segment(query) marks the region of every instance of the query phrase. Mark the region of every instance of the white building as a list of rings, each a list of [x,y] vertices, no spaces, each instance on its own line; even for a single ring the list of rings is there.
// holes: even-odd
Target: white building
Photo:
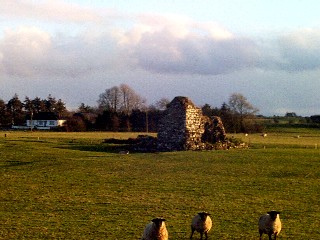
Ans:
[[[30,129],[48,130],[59,127],[63,126],[66,121],[66,120],[59,119],[58,117],[55,113],[49,112],[39,112],[41,113],[37,113],[28,117],[26,121],[26,127]]]

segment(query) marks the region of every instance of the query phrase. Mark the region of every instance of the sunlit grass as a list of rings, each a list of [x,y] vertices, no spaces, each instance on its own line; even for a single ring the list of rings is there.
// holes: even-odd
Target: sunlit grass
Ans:
[[[240,150],[192,152],[152,153],[138,153],[122,155],[112,151],[103,143],[103,139],[110,137],[109,133],[38,133],[13,132],[0,139],[0,239],[139,239],[146,223],[151,219],[158,216],[166,218],[170,239],[188,239],[190,232],[190,222],[193,215],[202,210],[211,212],[214,225],[209,235],[210,239],[258,239],[257,220],[260,215],[271,209],[282,211],[283,228],[279,239],[319,239],[320,209],[319,202],[320,188],[319,184],[320,172],[319,149],[305,148],[304,144],[295,143],[293,148],[290,141],[280,143],[282,147],[271,147],[277,144],[278,138],[287,139],[287,133],[278,135],[268,134],[267,139],[259,136],[252,137],[251,143],[257,147]],[[123,133],[115,136],[124,138],[130,136]],[[315,140],[319,137],[315,133],[311,138]]]
[[[320,129],[306,129],[296,128],[298,129],[292,128],[294,129],[286,129],[282,132],[276,131],[268,132],[266,137],[263,137],[262,134],[248,134],[247,136],[244,134],[228,134],[229,137],[241,138],[244,142],[248,143],[250,147],[257,148],[295,148],[293,147],[300,148],[320,148]]]

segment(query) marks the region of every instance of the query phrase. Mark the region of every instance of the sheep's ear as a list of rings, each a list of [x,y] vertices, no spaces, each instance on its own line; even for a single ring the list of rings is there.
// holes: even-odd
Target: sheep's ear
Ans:
[[[280,214],[280,212],[279,211],[271,210],[273,211],[269,211],[266,213],[271,214]]]
[[[165,219],[163,218],[155,218],[151,220],[153,221],[151,222],[156,222],[165,221]]]
[[[197,214],[202,215],[210,216],[211,214],[207,212],[203,211],[204,212],[200,212]]]

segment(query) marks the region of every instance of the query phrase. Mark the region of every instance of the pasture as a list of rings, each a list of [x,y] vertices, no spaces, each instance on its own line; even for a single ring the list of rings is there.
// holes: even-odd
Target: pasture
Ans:
[[[134,137],[138,133],[105,133],[101,132],[77,133],[33,132],[0,132],[0,239],[125,239],[132,240],[140,238],[145,224],[155,217],[165,217],[170,239],[189,239],[191,218],[199,211],[207,211],[212,214],[213,228],[209,233],[209,239],[258,239],[257,223],[259,216],[269,210],[280,210],[283,228],[278,239],[320,239],[320,130],[286,129],[278,132],[271,132],[264,138],[257,134],[246,136],[240,134],[233,137],[241,138],[250,145],[249,149],[233,149],[226,151],[147,153],[131,153],[127,155],[119,154],[114,145],[103,143],[105,138],[123,138]],[[199,235],[195,234],[193,239],[199,239]]]

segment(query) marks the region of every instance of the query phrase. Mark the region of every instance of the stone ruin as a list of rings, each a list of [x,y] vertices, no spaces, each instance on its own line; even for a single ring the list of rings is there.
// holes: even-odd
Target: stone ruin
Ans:
[[[245,143],[235,143],[234,139],[227,139],[226,133],[222,122],[220,118],[215,116],[211,118],[203,115],[202,110],[194,105],[190,99],[181,96],[179,97],[175,97],[169,104],[167,108],[164,112],[159,124],[158,131],[158,136],[154,137],[146,135],[140,135],[136,138],[131,138],[126,140],[112,139],[106,139],[104,143],[110,143],[123,145],[122,150],[137,152],[179,151],[190,150],[207,150],[224,149],[246,147]]]
[[[224,127],[220,118],[216,117],[210,118],[202,114],[202,110],[194,105],[191,100],[186,97],[180,97],[175,97],[170,103],[164,113],[159,126],[157,142],[157,149],[160,151],[170,151],[193,150],[200,150],[223,149],[228,147],[226,135]]]

